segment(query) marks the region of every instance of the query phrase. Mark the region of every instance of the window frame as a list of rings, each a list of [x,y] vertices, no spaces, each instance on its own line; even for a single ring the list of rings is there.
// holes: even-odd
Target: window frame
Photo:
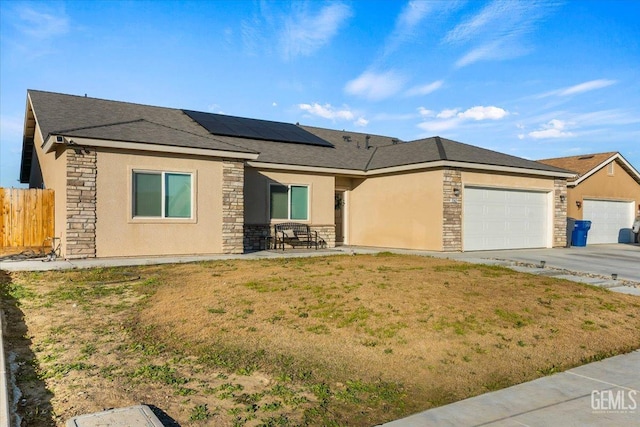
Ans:
[[[268,199],[267,214],[269,222],[310,222],[311,214],[311,185],[307,184],[291,184],[273,183],[269,183],[267,198]],[[287,218],[272,218],[271,214],[272,210],[271,202],[272,198],[272,187],[287,187]],[[306,206],[306,219],[292,219],[292,187],[303,187],[307,189]]]
[[[137,168],[131,168],[129,176],[130,182],[130,190],[129,194],[130,200],[130,213],[129,218],[130,222],[185,222],[192,223],[196,222],[196,171],[160,170]],[[136,174],[140,174],[159,175],[161,180],[160,209],[161,216],[144,216],[135,214],[136,210],[136,180],[135,178]],[[177,175],[188,176],[190,180],[190,191],[189,195],[190,201],[190,217],[179,217],[167,216],[166,195],[166,190],[167,184],[166,179],[167,175]]]

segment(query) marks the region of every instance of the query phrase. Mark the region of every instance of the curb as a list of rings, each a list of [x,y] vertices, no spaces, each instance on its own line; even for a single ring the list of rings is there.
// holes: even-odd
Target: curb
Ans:
[[[11,427],[11,418],[9,410],[8,383],[7,378],[8,372],[5,358],[4,343],[4,330],[5,332],[4,312],[0,310],[0,367],[1,371],[0,376],[0,427]]]

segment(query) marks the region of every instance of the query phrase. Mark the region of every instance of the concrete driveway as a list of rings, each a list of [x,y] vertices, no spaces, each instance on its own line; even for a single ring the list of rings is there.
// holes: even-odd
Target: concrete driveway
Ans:
[[[640,244],[612,244],[610,245],[595,245],[584,247],[556,248],[552,249],[531,249],[500,251],[491,251],[471,252],[456,254],[446,254],[448,258],[457,259],[472,262],[484,262],[492,260],[501,260],[533,265],[540,265],[542,260],[546,262],[544,267],[610,278],[612,274],[618,274],[618,280],[625,280],[640,283]]]

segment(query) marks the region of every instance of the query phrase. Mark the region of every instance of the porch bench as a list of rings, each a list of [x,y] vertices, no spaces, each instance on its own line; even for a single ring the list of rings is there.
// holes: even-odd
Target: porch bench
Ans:
[[[285,243],[289,244],[294,247],[297,245],[306,245],[307,248],[314,246],[317,251],[318,247],[318,235],[317,231],[313,231],[307,224],[289,222],[287,223],[274,224],[274,248],[277,249],[280,245],[284,252],[285,247]]]

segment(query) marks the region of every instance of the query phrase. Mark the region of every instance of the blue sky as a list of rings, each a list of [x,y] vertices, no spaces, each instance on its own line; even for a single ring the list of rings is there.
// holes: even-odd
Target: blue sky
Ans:
[[[106,1],[28,2],[0,0],[0,186],[17,186],[27,88],[138,103],[211,112],[392,136],[409,140],[436,135],[530,159],[565,156],[617,150],[639,170],[640,166],[640,1],[382,1],[191,1]]]

